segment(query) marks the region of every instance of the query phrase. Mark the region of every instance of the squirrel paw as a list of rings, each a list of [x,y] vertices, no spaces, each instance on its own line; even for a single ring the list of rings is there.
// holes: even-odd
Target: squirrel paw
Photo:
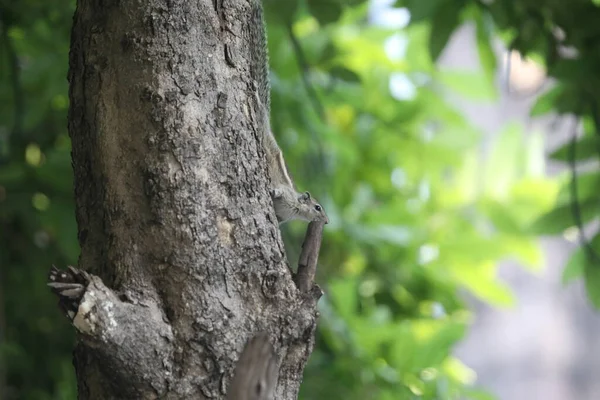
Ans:
[[[76,314],[81,300],[91,279],[89,274],[82,270],[70,266],[65,270],[60,270],[52,265],[48,278],[48,285],[51,289],[59,298],[59,306],[71,321]]]

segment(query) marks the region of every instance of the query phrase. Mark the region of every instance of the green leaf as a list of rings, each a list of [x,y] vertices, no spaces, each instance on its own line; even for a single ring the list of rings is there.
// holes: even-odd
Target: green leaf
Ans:
[[[592,66],[589,61],[578,58],[576,59],[572,59],[560,58],[554,63],[548,73],[561,81],[572,82],[580,81],[584,76],[595,73]]]
[[[489,20],[489,16],[478,12],[475,18],[476,26],[476,39],[477,49],[481,66],[487,78],[492,82],[495,78],[497,66],[497,61],[496,56],[492,47],[492,26],[493,22]]]
[[[487,100],[489,101],[496,100],[498,96],[496,88],[492,80],[487,76],[481,73],[471,71],[445,70],[439,72],[439,80],[446,86],[465,98],[471,100]]]
[[[583,202],[596,199],[600,202],[600,192],[598,189],[600,186],[600,171],[591,171],[593,172],[577,175],[577,198],[578,202]],[[572,195],[572,177],[568,175],[560,187],[556,202],[557,204],[562,205],[570,203]]]
[[[338,47],[334,43],[329,40],[323,47],[321,51],[315,66],[322,66],[326,67],[329,63],[334,62],[335,59],[340,56]]]
[[[411,23],[416,23],[432,17],[436,11],[439,4],[442,0],[429,0],[425,1],[421,0],[408,0],[403,3],[408,9],[410,13],[411,19]]]
[[[358,83],[360,82],[360,78],[358,74],[357,74],[353,71],[347,68],[341,67],[335,67],[330,70],[330,74],[334,77],[347,82],[354,83]]]
[[[431,30],[429,42],[429,49],[432,60],[435,61],[439,58],[449,39],[459,24],[459,14],[461,10],[460,3],[452,0],[442,0],[437,9],[431,23]],[[421,2],[426,3],[426,1],[420,0]]]
[[[572,204],[568,203],[557,207],[540,217],[529,227],[528,231],[530,234],[547,235],[553,235],[560,234],[569,228],[574,226],[573,211]],[[585,224],[598,216],[599,207],[600,203],[594,199],[579,203],[579,210],[581,215],[582,223]]]
[[[285,7],[281,7],[281,2],[278,0],[264,0],[264,7],[265,17],[267,20],[267,27],[270,29],[273,24],[270,23],[270,21],[278,21],[280,24],[285,23],[293,19],[299,4],[299,0],[286,0]]]
[[[0,167],[0,185],[18,184],[25,179],[26,174],[26,170],[24,166],[15,162],[4,166]]]
[[[593,305],[596,309],[600,309],[600,266],[596,263],[586,263],[585,268],[585,285],[588,296]]]
[[[493,395],[483,390],[477,389],[470,389],[466,391],[467,398],[470,400],[497,400],[497,398]]]
[[[532,117],[539,116],[553,112],[555,112],[555,107],[557,99],[560,97],[564,90],[561,85],[557,85],[546,92],[539,96],[536,102],[529,112]]]
[[[427,340],[427,345],[422,347],[418,353],[420,367],[425,368],[431,365],[439,364],[447,357],[452,346],[464,336],[465,330],[465,325],[462,323],[451,322],[453,323],[445,323],[437,328],[437,332],[432,337]]]
[[[562,283],[566,285],[575,279],[583,275],[587,277],[588,273],[587,268],[598,268],[598,264],[592,259],[595,255],[590,253],[598,254],[598,249],[600,249],[600,234],[596,234],[592,239],[587,242],[586,246],[590,247],[585,248],[580,245],[572,254],[563,271],[562,278]],[[600,290],[600,286],[596,286],[596,290]]]
[[[509,194],[509,190],[511,186],[517,178],[523,162],[523,137],[522,126],[518,123],[512,122],[507,124],[495,140],[492,151],[485,167],[485,191],[495,198],[506,198]]]
[[[566,265],[563,271],[562,278],[562,283],[566,285],[583,274],[587,263],[587,258],[583,248],[579,248],[574,251]]]
[[[540,96],[530,111],[530,116],[538,116],[550,113],[568,114],[573,113],[578,113],[581,103],[581,91],[570,82],[560,82]]]
[[[499,307],[509,307],[515,305],[515,299],[513,294],[509,287],[496,278],[496,270],[495,263],[490,261],[470,264],[464,259],[461,263],[449,264],[446,266],[459,284],[463,285],[477,297],[489,303]]]
[[[327,0],[308,0],[307,2],[309,10],[314,17],[318,20],[321,25],[326,25],[332,23],[336,21],[340,18],[342,11],[342,6],[337,1]]]
[[[71,165],[70,151],[65,149],[63,150],[52,149],[46,153],[46,161],[42,168],[35,169],[38,180],[46,185],[51,185],[55,190],[59,190],[66,194],[72,195],[73,187],[73,171]]]
[[[597,136],[586,135],[576,142],[575,151],[575,159],[579,161],[587,160],[593,158],[597,158],[600,153],[600,138]],[[549,158],[559,161],[570,162],[570,148],[571,144],[570,141],[565,144],[551,153]]]
[[[345,279],[339,279],[329,284],[329,293],[336,308],[340,316],[347,320],[352,319],[356,312],[358,299],[357,298],[357,283],[355,278],[349,278]]]

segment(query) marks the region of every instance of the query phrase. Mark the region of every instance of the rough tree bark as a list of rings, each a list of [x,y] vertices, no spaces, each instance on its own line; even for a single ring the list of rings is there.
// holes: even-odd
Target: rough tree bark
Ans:
[[[72,33],[69,80],[71,103],[69,117],[81,254],[78,267],[89,272],[82,290],[61,286],[64,291],[79,296],[73,323],[80,334],[74,358],[80,399],[224,399],[235,364],[246,341],[260,331],[267,332],[280,361],[276,399],[296,399],[304,367],[312,348],[317,315],[315,309],[320,292],[303,284],[300,292],[291,277],[268,190],[263,155],[256,132],[260,123],[254,116],[253,79],[249,64],[253,50],[248,31],[260,0],[130,0],[78,0]]]

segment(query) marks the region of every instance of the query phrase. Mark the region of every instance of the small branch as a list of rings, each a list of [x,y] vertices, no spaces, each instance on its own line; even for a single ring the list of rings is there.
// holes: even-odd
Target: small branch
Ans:
[[[235,374],[228,392],[227,400],[272,400],[277,383],[279,371],[278,359],[266,333],[259,333],[248,341],[236,365]]]
[[[294,50],[300,71],[302,80],[312,105],[316,113],[318,114],[322,121],[325,121],[325,115],[324,108],[314,88],[308,78],[308,72],[310,68],[299,40],[293,32],[292,23],[290,22],[286,24],[286,25],[292,46]]]
[[[307,93],[307,95],[314,110],[323,124],[326,124],[325,108],[320,100],[318,95],[315,89],[309,80],[308,73],[310,66],[301,45],[300,41],[293,31],[292,21],[288,21],[286,24],[287,31],[295,53],[303,84]],[[310,129],[310,133],[313,137],[317,146],[317,153],[318,161],[317,170],[322,174],[326,173],[324,150],[321,141],[316,136],[314,132]]]
[[[596,137],[600,138],[600,116],[598,108],[598,103],[593,93],[587,93],[587,97],[589,101],[590,111],[594,125]],[[600,142],[599,140],[596,146],[596,150],[600,157]]]
[[[600,115],[598,111],[598,104],[595,97],[593,93],[588,93],[588,98],[590,103],[591,109],[591,113],[593,121],[594,121],[595,133],[600,136]]]
[[[576,166],[576,157],[577,129],[578,121],[576,117],[574,125],[568,153],[569,166],[571,174],[570,188],[571,206],[571,212],[579,233],[579,244],[584,250],[589,261],[590,261],[596,264],[600,262],[600,258],[592,246],[587,240],[585,236],[584,227],[578,196],[578,180]]]
[[[295,282],[298,288],[301,292],[306,293],[312,289],[314,282],[324,226],[325,222],[310,222],[308,226],[302,247],[302,251],[299,258],[298,269],[295,278]]]

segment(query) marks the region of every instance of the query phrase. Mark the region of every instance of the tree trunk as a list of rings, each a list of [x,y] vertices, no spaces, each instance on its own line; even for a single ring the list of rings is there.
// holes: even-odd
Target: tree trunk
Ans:
[[[73,321],[80,334],[74,358],[80,399],[224,399],[238,355],[248,339],[260,331],[266,331],[281,362],[275,399],[296,399],[303,370],[313,345],[317,294],[299,292],[292,279],[267,187],[267,176],[257,132],[261,121],[255,117],[253,97],[255,74],[250,67],[253,50],[252,33],[256,33],[258,0],[202,0],[194,2],[179,0],[79,0],[72,33],[69,80],[71,105],[69,116],[81,254],[78,266],[92,274]]]

